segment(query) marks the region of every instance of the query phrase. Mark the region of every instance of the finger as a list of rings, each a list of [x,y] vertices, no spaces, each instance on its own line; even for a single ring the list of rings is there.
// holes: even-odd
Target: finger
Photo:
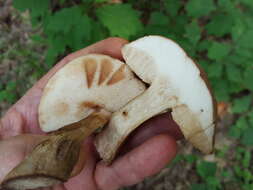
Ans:
[[[117,189],[124,186],[132,185],[141,181],[146,177],[150,176],[160,171],[170,161],[175,157],[176,153],[176,142],[173,138],[168,135],[159,135],[150,139],[124,156],[115,161],[111,166],[107,166],[102,162],[97,165],[95,173],[95,178],[98,188],[99,189],[104,190],[108,189],[112,190]]]
[[[18,113],[14,108],[13,110],[5,115],[7,116],[2,119],[0,119],[0,140],[8,138],[12,136],[16,136],[20,134],[24,133],[24,125],[25,127],[24,119],[20,113]]]
[[[79,173],[79,174],[72,178],[66,183],[63,185],[68,189],[83,190],[84,188],[86,189],[95,190],[96,188],[93,178],[93,174],[97,160],[97,157],[94,145],[93,144],[93,140],[90,136],[83,144],[83,148],[80,150],[83,151],[86,155],[85,164],[83,165],[77,164],[73,172],[76,173],[77,170]]]
[[[73,177],[79,174],[83,169],[85,165],[87,160],[87,156],[89,153],[85,148],[84,149],[80,151],[79,156],[79,158],[76,164],[71,173],[71,177]]]
[[[173,119],[170,113],[164,113],[149,120],[145,122],[132,133],[128,138],[125,143],[120,150],[120,154],[123,154],[138,146],[147,140],[157,135],[162,134],[168,134],[172,137],[173,137],[177,140],[184,138],[179,127]]]

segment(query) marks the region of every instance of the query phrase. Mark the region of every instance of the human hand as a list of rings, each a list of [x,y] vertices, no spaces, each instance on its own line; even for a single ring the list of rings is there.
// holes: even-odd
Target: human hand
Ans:
[[[176,124],[174,123],[169,114],[163,114],[146,122],[129,137],[126,144],[122,147],[118,158],[109,166],[100,161],[97,153],[93,145],[93,141],[92,137],[88,138],[83,144],[82,152],[85,152],[88,156],[84,168],[82,163],[77,164],[75,171],[81,171],[79,174],[72,178],[67,183],[54,187],[57,189],[70,189],[76,190],[85,188],[91,190],[102,189],[111,190],[140,182],[146,177],[154,174],[160,171],[167,163],[173,159],[176,154],[176,139],[181,138],[181,134]],[[39,103],[43,89],[52,75],[65,64],[77,57],[91,53],[99,53],[109,55],[115,58],[122,59],[120,48],[128,42],[119,38],[109,38],[86,48],[69,55],[62,60],[28,91],[16,104],[12,106],[6,114],[1,120],[0,125],[0,137],[3,141],[0,141],[0,161],[1,165],[0,172],[0,183],[6,174],[14,167],[23,160],[26,155],[33,149],[33,147],[44,139],[44,134],[39,128],[37,112]]]

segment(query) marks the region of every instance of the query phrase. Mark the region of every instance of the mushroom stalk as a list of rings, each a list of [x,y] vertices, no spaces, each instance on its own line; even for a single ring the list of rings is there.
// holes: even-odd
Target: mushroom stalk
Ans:
[[[129,103],[124,107],[117,112],[113,113],[107,128],[103,132],[98,134],[96,138],[96,146],[101,157],[108,163],[112,161],[116,154],[120,146],[125,140],[130,133],[139,126],[145,121],[154,116],[165,111],[170,107],[174,106],[176,103],[176,99],[170,98],[161,94],[158,98],[154,98],[155,94],[159,93],[159,90],[155,84],[139,96]],[[137,116],[141,113],[141,117]]]
[[[19,190],[28,189],[33,189],[42,187],[46,187],[54,185],[65,182],[71,177],[71,173],[78,160],[79,156],[80,149],[82,141],[96,130],[101,127],[105,125],[109,118],[107,114],[95,113],[77,123],[68,126],[55,133],[48,136],[48,138],[36,146],[29,156],[9,173],[4,180],[2,184],[2,188]]]

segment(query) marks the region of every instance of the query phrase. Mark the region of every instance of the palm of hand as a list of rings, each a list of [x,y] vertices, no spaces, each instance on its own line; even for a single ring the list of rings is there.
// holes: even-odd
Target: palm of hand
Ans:
[[[111,166],[107,166],[102,162],[98,160],[98,156],[92,144],[92,138],[87,139],[83,144],[83,150],[89,155],[86,161],[85,166],[78,175],[70,179],[67,183],[54,187],[57,189],[74,189],[76,190],[85,188],[90,190],[103,189],[112,190],[127,185],[131,185],[140,181],[146,177],[154,174],[161,170],[176,154],[176,142],[170,135],[179,138],[180,134],[175,124],[168,115],[163,115],[148,122],[142,127],[136,131],[134,136],[132,136],[128,142],[122,149],[122,154],[119,158],[115,160]],[[43,135],[31,135],[31,134],[43,134],[39,127],[37,116],[37,110],[43,88],[51,76],[60,68],[68,62],[76,57],[90,53],[100,53],[110,55],[116,58],[122,59],[120,51],[121,47],[127,42],[124,40],[116,38],[111,38],[102,41],[68,56],[58,63],[55,67],[27,92],[27,94],[23,97],[12,107],[8,111],[1,121],[0,126],[0,137],[4,140],[0,142],[0,162],[2,165],[0,171],[0,183],[6,174],[22,160],[32,149],[36,145],[43,139]],[[26,133],[30,133],[29,135],[20,135]],[[123,151],[129,153],[123,154]],[[78,165],[75,167],[83,167]],[[19,135],[18,137],[12,137]]]

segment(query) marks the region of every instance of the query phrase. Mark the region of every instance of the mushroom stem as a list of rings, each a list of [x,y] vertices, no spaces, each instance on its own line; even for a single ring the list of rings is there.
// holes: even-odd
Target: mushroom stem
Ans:
[[[2,184],[2,188],[7,189],[21,190],[26,189],[33,189],[41,187],[46,187],[54,185],[65,182],[71,177],[71,173],[78,160],[79,156],[80,149],[82,141],[91,134],[97,129],[105,125],[109,118],[108,114],[104,114],[100,113],[95,113],[91,115],[85,119],[78,122],[74,124],[68,126],[58,131],[53,134],[49,135],[47,139],[36,146],[32,152],[16,167],[6,176]]]
[[[105,130],[104,130],[96,136],[95,143],[97,149],[100,155],[106,163],[110,164],[114,158],[118,150],[121,145],[125,140],[129,134],[144,122],[155,115],[162,113],[168,109],[168,107],[172,107],[176,105],[177,101],[174,97],[164,96],[161,92],[161,96],[157,98],[154,98],[161,88],[156,88],[161,86],[153,85],[148,89],[140,96],[136,97],[135,99],[130,102],[124,107],[118,111],[113,113],[109,123]],[[141,112],[141,117],[135,117],[140,114]]]

